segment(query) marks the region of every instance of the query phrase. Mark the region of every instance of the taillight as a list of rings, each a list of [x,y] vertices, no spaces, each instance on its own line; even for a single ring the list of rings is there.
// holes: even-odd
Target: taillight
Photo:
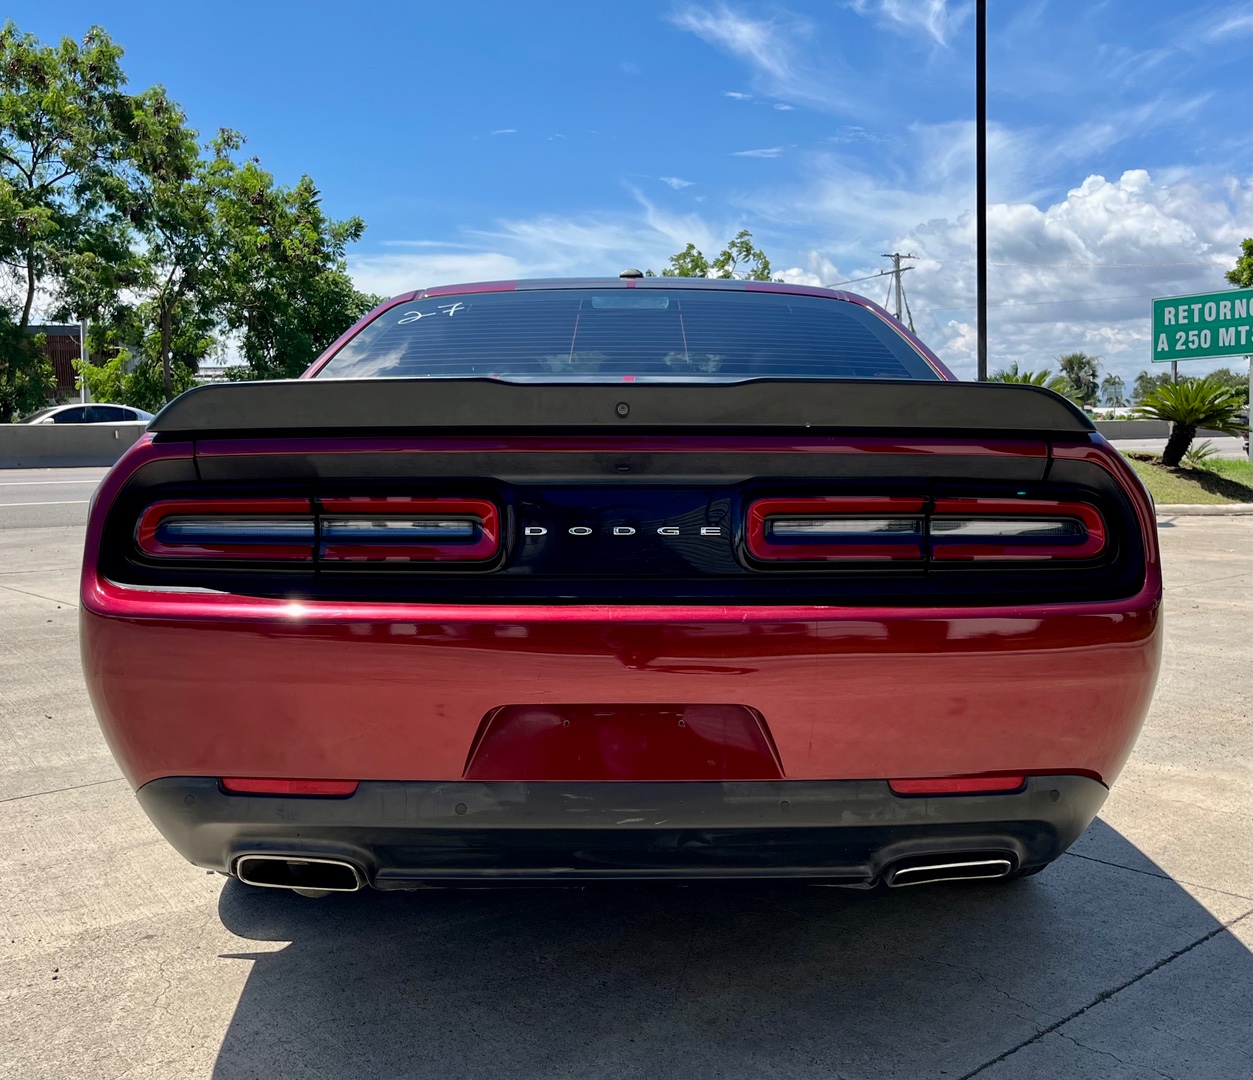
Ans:
[[[233,794],[251,794],[305,796],[341,797],[350,796],[356,792],[359,782],[354,780],[287,779],[282,778],[221,778],[218,783],[225,792]]]
[[[482,562],[496,557],[500,547],[499,514],[494,504],[486,500],[447,498],[368,498],[322,499],[318,560],[336,562]]]
[[[357,562],[426,563],[462,562],[482,564],[493,559],[501,549],[500,514],[493,502],[479,499],[441,498],[367,498],[322,499],[317,506],[302,498],[169,500],[153,503],[143,511],[134,538],[142,554],[157,559],[312,562],[341,564]]]
[[[750,558],[764,563],[791,561],[825,562],[1030,561],[1093,559],[1106,548],[1106,528],[1099,510],[1087,503],[1044,499],[863,497],[764,498],[749,505],[745,543]]]
[[[144,509],[134,536],[139,550],[150,557],[265,561],[313,561],[316,526],[308,499],[279,498],[240,500],[168,500],[155,503]]]
[[[764,561],[798,560],[819,561],[921,561],[924,554],[923,498],[837,496],[805,498],[767,498],[751,504],[748,515],[747,549],[752,558]]]
[[[1022,774],[988,776],[990,775],[889,780],[889,786],[894,794],[907,796],[975,794],[1001,794],[1019,791],[1024,785],[1027,778]]]
[[[939,498],[935,502],[930,523],[932,557],[937,560],[1043,560],[1092,558],[1105,548],[1105,526],[1100,514],[1093,506],[1081,503],[1046,500],[959,498]]]

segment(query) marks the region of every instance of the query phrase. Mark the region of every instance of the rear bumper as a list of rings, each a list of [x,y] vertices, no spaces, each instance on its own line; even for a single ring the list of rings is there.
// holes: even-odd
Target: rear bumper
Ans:
[[[298,798],[227,795],[211,777],[165,777],[146,784],[136,793],[142,807],[170,843],[194,865],[230,873],[240,855],[268,853],[340,859],[353,864],[369,884],[381,890],[489,882],[534,881],[796,878],[863,887],[874,885],[894,864],[934,856],[1003,855],[1017,870],[1043,866],[1063,852],[1093,820],[1108,793],[1104,784],[1078,775],[1034,776],[1017,794],[909,798],[893,795],[885,781],[774,781],[691,783],[364,782],[350,798]]]

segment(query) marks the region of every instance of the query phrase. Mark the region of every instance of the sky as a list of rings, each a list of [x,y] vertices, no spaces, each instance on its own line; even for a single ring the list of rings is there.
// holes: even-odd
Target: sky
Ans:
[[[639,0],[626,5],[577,2],[339,3],[218,0],[213,4],[9,0],[10,17],[48,43],[99,23],[127,50],[124,63],[134,90],[162,83],[206,138],[222,126],[234,128],[281,183],[311,175],[333,217],[360,215],[368,229],[348,258],[358,288],[384,294],[465,280],[617,274],[626,267],[659,269],[690,240],[711,256],[740,229],[749,229],[783,279],[822,286],[879,273],[894,250],[919,256],[903,279],[916,330],[961,377],[973,377],[975,340],[974,4],[965,0],[780,0],[776,3]],[[991,0],[988,21],[990,366],[1045,367],[1061,353],[1084,350],[1129,382],[1150,363],[1149,298],[1222,288],[1243,237],[1253,235],[1253,10],[1247,0]],[[883,304],[888,281],[876,278],[847,286]]]

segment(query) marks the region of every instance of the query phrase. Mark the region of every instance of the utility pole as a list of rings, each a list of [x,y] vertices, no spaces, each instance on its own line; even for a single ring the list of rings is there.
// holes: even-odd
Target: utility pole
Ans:
[[[902,274],[913,267],[901,267],[901,259],[915,260],[920,257],[913,253],[905,254],[895,252],[893,253],[884,253],[883,257],[893,259],[893,270],[885,272],[891,275],[893,280],[889,288],[889,302],[894,291],[895,295],[894,314],[897,321],[902,322],[903,308],[909,319],[909,330],[913,332],[912,314],[908,308],[908,303],[905,298],[902,280]]]
[[[977,381],[988,381],[987,347],[987,151],[986,128],[986,0],[976,0],[976,160],[977,184]]]
[[[85,368],[89,361],[88,344],[87,346],[88,323],[86,319],[81,319],[80,324],[80,372],[79,377],[81,384],[80,401],[85,404],[91,402],[91,397],[85,374]]]

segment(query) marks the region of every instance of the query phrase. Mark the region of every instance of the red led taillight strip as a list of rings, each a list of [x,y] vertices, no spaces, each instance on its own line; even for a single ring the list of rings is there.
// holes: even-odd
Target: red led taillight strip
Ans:
[[[931,557],[936,560],[1011,561],[1071,560],[1096,557],[1105,549],[1106,529],[1099,511],[1090,504],[1048,500],[961,498],[940,498],[935,500],[930,523]]]
[[[309,500],[298,498],[253,499],[165,500],[148,505],[141,516],[135,532],[136,543],[141,552],[150,557],[268,561],[313,561],[316,527]]]
[[[321,500],[321,533],[318,560],[328,562],[484,562],[495,558],[501,547],[500,512],[489,500],[454,498],[361,497]]]
[[[920,561],[924,558],[923,498],[833,496],[823,497],[761,499],[749,506],[746,543],[749,556],[760,561]]]
[[[917,562],[1078,560],[1095,558],[1106,549],[1107,530],[1100,512],[1091,504],[1062,500],[991,498],[937,498],[930,504],[923,498],[835,496],[760,499],[748,507],[746,548],[752,559],[763,562],[807,561],[812,562],[865,561]]]

